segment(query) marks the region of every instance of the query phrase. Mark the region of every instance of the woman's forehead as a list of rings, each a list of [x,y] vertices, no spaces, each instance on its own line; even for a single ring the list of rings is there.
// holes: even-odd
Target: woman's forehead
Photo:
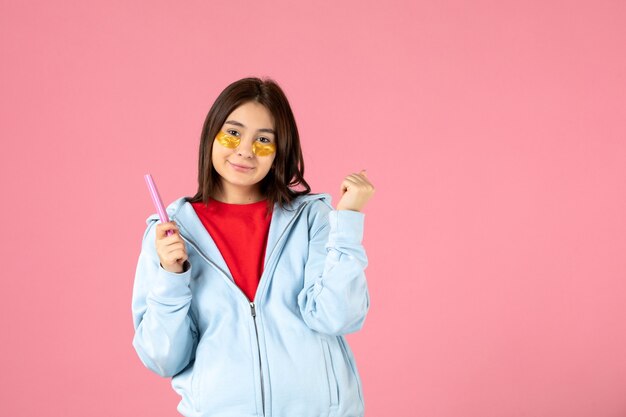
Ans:
[[[246,102],[233,110],[228,116],[224,124],[229,124],[241,127],[246,129],[251,128],[256,130],[273,131],[274,129],[274,118],[269,110],[262,104],[255,102]]]

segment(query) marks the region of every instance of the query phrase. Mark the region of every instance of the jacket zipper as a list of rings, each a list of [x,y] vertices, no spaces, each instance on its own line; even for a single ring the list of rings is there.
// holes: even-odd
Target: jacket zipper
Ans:
[[[256,311],[254,302],[250,302],[251,314],[253,318],[254,325],[256,337],[259,361],[260,378],[261,386],[262,411],[262,414],[265,415],[265,407],[263,373],[263,369],[261,361],[261,356],[259,338],[256,320]]]
[[[260,350],[260,346],[258,330],[256,319],[256,306],[254,302],[250,301],[243,291],[216,265],[205,256],[203,252],[199,250],[198,246],[194,242],[182,235],[181,232],[181,237],[194,248],[199,255],[210,265],[220,273],[237,288],[244,298],[250,305],[255,331],[257,347],[259,359],[260,383],[261,390],[262,410],[262,415],[265,416],[265,400],[262,363]],[[272,259],[273,254],[284,235],[286,230],[288,229],[291,224],[299,215],[308,203],[307,201],[299,207],[297,212],[282,232],[277,241],[268,259]],[[176,221],[180,228],[185,229],[178,221],[175,216],[171,216],[172,219]]]
[[[250,301],[243,291],[229,278],[224,273],[221,269],[206,257],[192,241],[181,234],[181,237],[194,248],[199,255],[210,265],[220,273],[229,281],[233,283],[233,284],[246,300],[250,306],[255,332],[257,348],[259,359],[260,382],[262,406],[262,416],[265,416],[265,399],[262,363],[261,358],[259,337],[257,324],[256,321],[256,308],[255,303]]]

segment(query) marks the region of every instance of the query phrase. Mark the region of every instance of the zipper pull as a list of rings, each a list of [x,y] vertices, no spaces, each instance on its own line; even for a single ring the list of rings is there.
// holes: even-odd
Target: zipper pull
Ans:
[[[251,312],[252,317],[256,317],[256,313],[255,306],[254,302],[250,302]]]

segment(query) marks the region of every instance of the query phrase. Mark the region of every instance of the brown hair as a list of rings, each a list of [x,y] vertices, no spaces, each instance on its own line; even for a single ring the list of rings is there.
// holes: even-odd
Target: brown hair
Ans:
[[[300,195],[304,195],[310,193],[310,187],[304,178],[304,164],[296,122],[285,94],[273,79],[245,78],[232,83],[222,91],[207,114],[203,127],[200,140],[198,171],[198,189],[196,195],[188,201],[193,202],[203,202],[207,205],[209,197],[217,190],[221,190],[221,181],[219,175],[212,165],[212,149],[215,137],[221,129],[229,114],[242,104],[253,101],[265,106],[274,118],[276,135],[276,156],[272,168],[260,183],[261,192],[268,199],[268,209],[271,210],[276,202],[282,208]],[[302,189],[296,191],[297,186]]]

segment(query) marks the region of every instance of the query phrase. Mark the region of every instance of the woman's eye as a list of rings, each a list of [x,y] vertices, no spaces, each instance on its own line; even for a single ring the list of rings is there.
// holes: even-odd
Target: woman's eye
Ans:
[[[260,137],[258,140],[262,143],[267,144],[271,143],[271,142],[268,138],[264,137]]]
[[[225,131],[227,132],[225,133],[229,133],[228,134],[233,136],[237,136],[240,134],[235,130],[229,129]]]

